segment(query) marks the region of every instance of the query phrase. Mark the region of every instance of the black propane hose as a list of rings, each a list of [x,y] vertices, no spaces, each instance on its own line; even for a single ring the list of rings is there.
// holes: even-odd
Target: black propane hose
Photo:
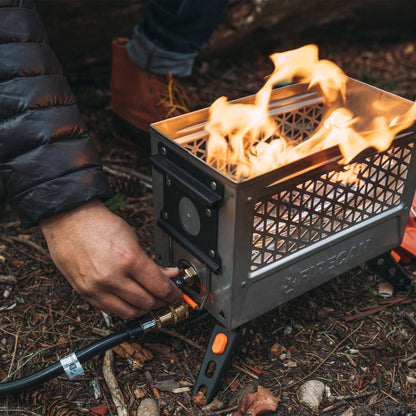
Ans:
[[[82,349],[75,354],[80,363],[84,363],[95,356],[122,343],[138,337],[144,332],[143,326],[137,320],[128,322],[130,326],[136,325],[135,327],[130,329],[124,328],[97,341]],[[60,360],[52,365],[49,366],[30,375],[11,382],[0,383],[0,396],[15,394],[25,391],[44,383],[65,373],[64,367],[62,365]]]
[[[0,383],[0,397],[20,393],[38,387],[42,384],[67,372],[62,362],[65,358],[70,357],[70,361],[73,360],[75,367],[89,360],[95,356],[127,341],[132,341],[147,332],[167,325],[174,324],[189,317],[189,306],[184,300],[179,303],[170,306],[147,317],[132,320],[125,323],[122,329],[101,339],[53,364],[30,375],[10,382],[4,382]],[[178,276],[172,280],[181,290],[185,285],[185,281],[182,276]]]

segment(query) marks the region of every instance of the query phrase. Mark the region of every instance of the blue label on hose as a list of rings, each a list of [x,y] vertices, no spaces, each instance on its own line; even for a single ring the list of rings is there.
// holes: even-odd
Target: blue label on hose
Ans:
[[[79,362],[75,353],[71,353],[71,354],[61,359],[60,362],[65,372],[69,379],[71,379],[75,378],[84,374],[84,370],[80,362]]]

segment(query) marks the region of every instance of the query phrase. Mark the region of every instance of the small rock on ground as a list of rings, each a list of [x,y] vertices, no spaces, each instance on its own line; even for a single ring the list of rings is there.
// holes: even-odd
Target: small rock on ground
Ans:
[[[160,416],[159,407],[157,403],[154,399],[150,398],[146,398],[141,401],[141,402],[137,410],[136,416]]]

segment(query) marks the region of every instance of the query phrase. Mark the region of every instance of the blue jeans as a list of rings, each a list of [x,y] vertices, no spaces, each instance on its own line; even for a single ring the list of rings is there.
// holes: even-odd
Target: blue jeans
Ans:
[[[143,21],[135,29],[131,40],[126,47],[130,59],[138,66],[155,74],[163,75],[168,71],[177,76],[186,76],[190,75],[197,52],[209,38],[220,22],[228,5],[228,0],[151,0],[146,6]]]

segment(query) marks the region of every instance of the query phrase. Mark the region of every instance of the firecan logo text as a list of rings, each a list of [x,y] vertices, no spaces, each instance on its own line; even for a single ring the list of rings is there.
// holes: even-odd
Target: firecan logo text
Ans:
[[[368,239],[343,250],[312,265],[300,270],[295,270],[291,267],[282,285],[282,290],[283,294],[288,295],[292,294],[300,286],[308,282],[328,276],[328,272],[338,267],[348,263],[353,259],[359,258],[363,256],[368,256],[368,251],[371,241],[371,236]]]

